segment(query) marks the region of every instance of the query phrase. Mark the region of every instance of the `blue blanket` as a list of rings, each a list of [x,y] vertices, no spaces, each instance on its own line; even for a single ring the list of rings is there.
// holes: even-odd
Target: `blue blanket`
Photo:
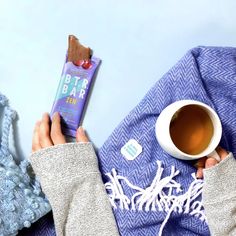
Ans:
[[[196,170],[191,161],[183,161],[175,159],[162,150],[155,137],[155,123],[161,111],[170,104],[178,100],[187,99],[194,99],[210,105],[218,114],[221,120],[223,128],[223,134],[220,145],[236,154],[236,108],[235,104],[236,96],[235,88],[236,72],[236,48],[208,47],[198,47],[191,50],[155,84],[142,100],[119,125],[104,144],[99,151],[99,157],[100,167],[113,210],[121,235],[128,236],[146,235],[150,236],[163,235],[210,235],[201,197],[203,181],[196,179],[195,174]],[[121,148],[131,139],[135,139],[142,147],[142,153],[131,161],[126,159],[121,153]]]

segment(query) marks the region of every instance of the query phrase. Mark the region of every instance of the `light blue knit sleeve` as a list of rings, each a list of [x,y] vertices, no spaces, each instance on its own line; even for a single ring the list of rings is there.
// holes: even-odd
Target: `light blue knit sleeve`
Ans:
[[[205,183],[203,189],[203,199],[205,211],[210,230],[212,236],[236,236],[236,161],[231,152],[228,157],[217,165],[211,168],[204,170],[204,179]]]
[[[94,236],[114,236],[119,235],[115,220],[107,194],[99,172],[97,158],[91,143],[69,143],[67,144],[58,145],[41,150],[32,154],[30,158],[33,168],[41,183],[42,188],[48,199],[52,207],[53,214],[57,235],[61,236],[65,235],[70,236]]]
[[[10,136],[15,134],[13,124],[15,121],[17,114],[8,104],[8,101],[6,97],[0,93],[0,166],[0,236],[14,236],[18,234],[18,231],[24,227],[28,227],[51,210],[51,208],[47,200],[41,190],[39,182],[32,175],[28,160],[18,161],[16,162],[17,157],[10,152]]]

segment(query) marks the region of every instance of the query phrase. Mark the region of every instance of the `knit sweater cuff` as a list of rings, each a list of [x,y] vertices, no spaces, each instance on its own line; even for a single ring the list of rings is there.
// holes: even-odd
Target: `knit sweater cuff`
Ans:
[[[39,178],[41,182],[45,185],[60,183],[62,181],[66,181],[66,179],[88,174],[91,173],[98,173],[98,164],[97,160],[96,155],[93,148],[92,143],[68,143],[66,144],[61,144],[46,148],[40,150],[31,154],[30,159],[33,168],[35,173]]]
[[[236,161],[232,153],[229,153],[228,157],[215,166],[204,170],[204,182],[205,182],[203,190],[203,199],[205,204],[213,204],[230,198],[235,197],[236,193],[235,191],[236,187],[236,177],[235,173],[236,169]]]

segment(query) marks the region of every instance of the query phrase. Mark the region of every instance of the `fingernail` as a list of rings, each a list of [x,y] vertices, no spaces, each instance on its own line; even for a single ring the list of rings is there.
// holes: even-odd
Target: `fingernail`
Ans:
[[[196,178],[199,179],[200,177],[200,173],[197,172],[196,174]]]
[[[35,124],[35,126],[39,126],[41,123],[41,121],[37,121]]]
[[[85,135],[85,132],[82,126],[81,125],[78,129],[78,133],[81,135]]]
[[[60,118],[60,116],[58,112],[54,112],[56,113],[53,113],[53,115],[52,119],[54,120]]]
[[[201,168],[202,169],[198,169],[196,174],[196,178],[199,179],[203,178],[203,169]]]
[[[48,115],[48,113],[46,111],[44,114],[43,112],[42,118],[46,118]]]

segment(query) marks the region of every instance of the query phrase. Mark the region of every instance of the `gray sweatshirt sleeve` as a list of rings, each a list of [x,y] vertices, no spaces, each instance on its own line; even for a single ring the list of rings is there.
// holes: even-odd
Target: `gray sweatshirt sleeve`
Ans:
[[[226,159],[222,161],[217,165],[211,168],[204,170],[204,181],[205,183],[203,189],[203,202],[207,219],[209,225],[210,231],[212,236],[236,236],[236,161],[231,152]]]
[[[98,167],[97,158],[91,143],[68,143],[66,144],[58,145],[43,149],[32,154],[30,160],[33,168],[40,181],[42,188],[48,199],[52,207],[57,236],[114,236],[119,235],[108,197],[105,190]]]

